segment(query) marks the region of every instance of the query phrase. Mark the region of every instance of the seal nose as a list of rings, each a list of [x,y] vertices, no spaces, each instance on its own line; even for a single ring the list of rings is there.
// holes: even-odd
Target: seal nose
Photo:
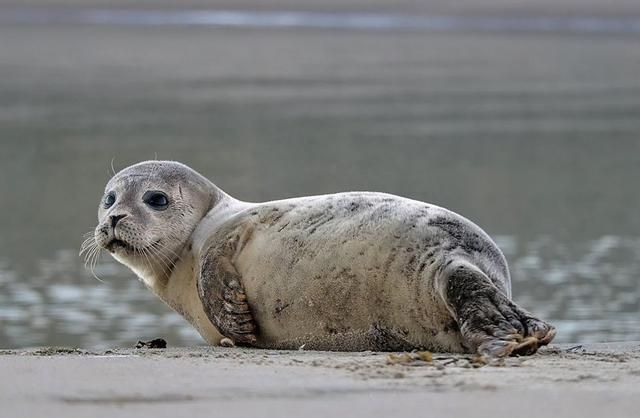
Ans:
[[[111,227],[114,228],[119,221],[127,216],[128,215],[123,214],[121,215],[114,215],[110,216],[111,223]]]

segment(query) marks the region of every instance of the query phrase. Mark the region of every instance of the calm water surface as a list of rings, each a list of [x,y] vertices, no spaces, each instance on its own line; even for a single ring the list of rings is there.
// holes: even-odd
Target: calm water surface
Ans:
[[[131,346],[138,340],[164,336],[172,346],[203,343],[189,325],[154,298],[130,272],[103,254],[93,277],[77,255],[83,234],[94,227],[97,207],[113,159],[116,169],[149,158],[177,159],[191,165],[237,198],[257,201],[349,190],[385,191],[445,206],[472,219],[494,237],[509,259],[516,301],[558,325],[558,342],[578,342],[640,340],[640,228],[638,184],[640,166],[640,37],[565,34],[457,33],[283,29],[37,24],[0,24],[0,310],[0,348],[38,345]]]

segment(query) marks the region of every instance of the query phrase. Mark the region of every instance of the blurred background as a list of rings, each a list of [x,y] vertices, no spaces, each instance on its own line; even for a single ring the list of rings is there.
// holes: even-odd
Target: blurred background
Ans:
[[[581,342],[640,340],[640,189],[640,3],[635,0],[393,0],[0,0],[0,348],[51,345],[94,347],[131,347],[139,339],[165,337],[171,346],[204,343],[188,324],[150,294],[132,274],[104,253],[95,271],[104,283],[93,278],[78,255],[83,234],[95,226],[98,201],[111,172],[143,159],[177,159],[195,168],[238,199],[258,201],[350,190],[384,191],[445,206],[475,221],[494,237],[507,256],[512,272],[515,301],[558,326],[557,342]]]

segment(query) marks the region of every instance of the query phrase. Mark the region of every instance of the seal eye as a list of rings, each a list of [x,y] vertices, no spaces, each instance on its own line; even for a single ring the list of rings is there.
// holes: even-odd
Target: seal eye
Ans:
[[[169,203],[168,197],[165,193],[158,191],[147,191],[143,196],[143,201],[154,210],[165,210]]]
[[[104,200],[104,208],[107,209],[111,207],[115,202],[116,201],[116,197],[114,193],[112,192],[108,194],[107,194]]]

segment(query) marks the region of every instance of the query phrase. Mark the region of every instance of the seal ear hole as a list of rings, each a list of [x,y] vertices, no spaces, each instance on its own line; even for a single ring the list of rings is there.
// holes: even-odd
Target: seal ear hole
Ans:
[[[151,190],[144,193],[142,200],[151,208],[155,210],[160,211],[164,210],[169,206],[169,201],[168,197],[164,192],[160,191]]]
[[[114,192],[109,192],[105,197],[103,203],[104,208],[106,209],[110,208],[114,204],[116,200],[116,196]]]

